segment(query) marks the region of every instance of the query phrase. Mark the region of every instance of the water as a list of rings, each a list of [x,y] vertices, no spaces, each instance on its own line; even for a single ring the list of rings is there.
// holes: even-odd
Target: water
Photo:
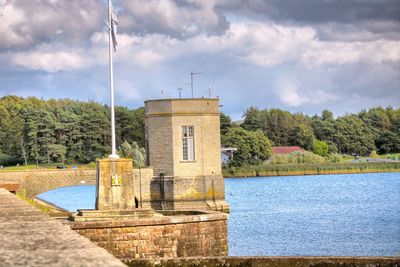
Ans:
[[[78,186],[71,186],[58,188],[38,195],[38,198],[54,204],[57,206],[69,211],[75,211],[78,209],[95,209],[95,186],[87,185],[80,185]]]
[[[362,174],[272,177],[264,178],[235,178],[225,179],[226,191],[226,197],[231,206],[231,211],[228,223],[229,255],[233,256],[274,255],[294,255],[389,256],[400,255],[400,173],[379,173],[375,174]],[[57,189],[40,195],[41,198],[69,210],[75,210],[79,208],[94,208],[95,191],[93,186],[78,186]]]

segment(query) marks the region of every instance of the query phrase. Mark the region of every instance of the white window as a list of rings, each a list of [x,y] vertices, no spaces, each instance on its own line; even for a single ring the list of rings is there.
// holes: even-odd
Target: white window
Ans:
[[[194,141],[194,126],[182,126],[182,135],[183,155],[183,160],[186,161],[193,161],[195,160]]]

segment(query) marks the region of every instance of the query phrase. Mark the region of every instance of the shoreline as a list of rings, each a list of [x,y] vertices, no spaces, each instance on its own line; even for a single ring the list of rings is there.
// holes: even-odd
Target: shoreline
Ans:
[[[380,173],[391,172],[400,172],[400,161],[395,163],[335,163],[313,164],[296,164],[276,165],[254,166],[248,166],[236,168],[234,167],[224,168],[222,172],[224,178],[253,177],[291,176],[312,175],[346,174]]]
[[[305,171],[301,172],[301,171],[286,172],[270,173],[271,172],[265,173],[260,173],[253,176],[235,175],[236,176],[230,175],[223,175],[224,179],[227,178],[248,178],[267,177],[288,176],[297,176],[318,175],[325,175],[346,174],[356,174],[377,173],[389,173],[400,172],[400,170],[396,169],[397,170],[377,170],[355,171],[350,170],[336,171],[331,172],[325,171],[326,172],[311,171]]]

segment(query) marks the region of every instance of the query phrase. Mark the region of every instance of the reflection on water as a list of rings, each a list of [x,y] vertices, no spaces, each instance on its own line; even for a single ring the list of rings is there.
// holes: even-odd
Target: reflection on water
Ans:
[[[357,255],[373,256],[386,255],[400,255],[400,173],[380,173],[378,174],[362,174],[307,176],[276,177],[260,178],[239,178],[225,179],[226,187],[226,197],[231,206],[231,212],[228,223],[229,227],[229,254],[233,256],[246,255]],[[69,210],[94,208],[95,198],[95,186],[77,186],[57,189],[41,194],[41,198]]]

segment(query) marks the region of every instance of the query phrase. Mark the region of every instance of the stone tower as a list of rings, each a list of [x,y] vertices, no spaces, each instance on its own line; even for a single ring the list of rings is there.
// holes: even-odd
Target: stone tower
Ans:
[[[220,122],[219,99],[202,98],[200,99],[171,99],[149,100],[145,102],[145,118],[146,142],[149,166],[153,166],[155,178],[159,181],[154,181],[153,185],[160,187],[156,190],[152,190],[160,194],[153,194],[153,200],[160,200],[161,209],[208,209],[229,212],[229,205],[225,202],[224,181],[222,176],[221,167]]]

